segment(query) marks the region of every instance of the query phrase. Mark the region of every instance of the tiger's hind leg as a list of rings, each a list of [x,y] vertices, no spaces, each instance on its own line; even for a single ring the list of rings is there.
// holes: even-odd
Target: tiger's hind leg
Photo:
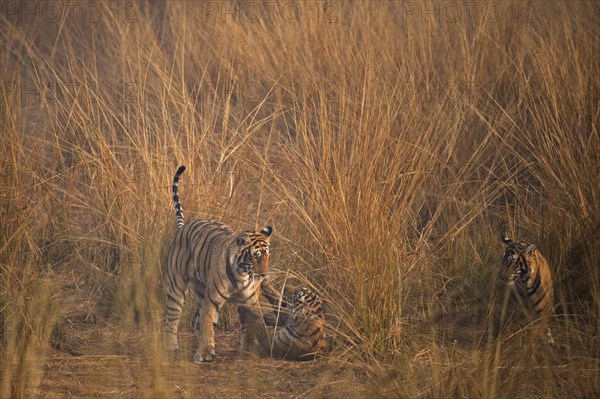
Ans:
[[[205,291],[206,287],[203,282],[194,280],[192,284],[196,297],[197,303],[197,307],[191,319],[191,329],[198,338],[201,332],[200,329],[200,315],[202,303],[204,300]]]
[[[168,351],[177,351],[179,348],[177,335],[179,323],[184,305],[187,287],[187,283],[177,276],[169,276],[167,288],[165,309],[164,338],[165,349]]]
[[[213,313],[212,317],[208,317],[210,321],[202,320],[207,318],[206,314],[203,310],[206,292],[206,284],[199,280],[193,278],[191,285],[196,296],[197,303],[197,307],[191,318],[191,328],[197,337],[198,343],[197,351],[194,356],[194,361],[196,363],[210,360],[215,356],[214,333],[214,328],[218,321],[218,309]],[[209,310],[209,314],[211,309],[204,309],[205,310]]]

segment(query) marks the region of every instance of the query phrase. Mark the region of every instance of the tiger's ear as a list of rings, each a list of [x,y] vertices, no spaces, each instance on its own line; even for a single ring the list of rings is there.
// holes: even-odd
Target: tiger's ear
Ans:
[[[505,234],[507,233],[503,233],[500,238],[502,242],[506,245],[509,245],[513,243],[513,241]]]
[[[524,254],[527,255],[531,255],[537,248],[538,247],[534,244],[531,244],[525,249]]]
[[[247,245],[250,241],[250,238],[248,234],[246,233],[240,233],[237,238],[237,243],[239,246],[243,246]]]
[[[267,226],[263,228],[259,231],[263,236],[267,237],[270,237],[273,231],[273,227],[271,226]]]

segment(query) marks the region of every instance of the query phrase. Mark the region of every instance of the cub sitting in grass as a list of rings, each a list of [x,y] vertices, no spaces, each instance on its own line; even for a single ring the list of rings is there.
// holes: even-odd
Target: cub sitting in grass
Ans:
[[[264,320],[246,307],[239,307],[240,319],[242,324],[254,330],[248,332],[246,336],[253,336],[258,342],[263,352],[274,358],[293,360],[311,360],[329,350],[330,344],[326,341],[321,299],[314,291],[305,286],[297,287],[285,286],[278,320],[271,319],[272,313],[265,316]],[[264,327],[264,323],[276,326],[275,333],[270,333]]]

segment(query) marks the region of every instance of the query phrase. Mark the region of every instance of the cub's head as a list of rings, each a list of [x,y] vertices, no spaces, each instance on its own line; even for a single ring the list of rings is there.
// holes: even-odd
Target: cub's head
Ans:
[[[535,266],[534,257],[534,253],[538,250],[535,244],[522,241],[518,242],[513,241],[505,235],[501,235],[501,240],[505,246],[502,261],[502,266],[503,266],[501,278],[506,284],[510,285],[516,282],[527,281],[532,274],[533,270],[531,268]]]
[[[322,311],[322,302],[318,295],[312,290],[306,286],[295,287],[291,286],[286,286],[284,292],[285,300],[291,314],[297,316],[302,316],[307,317],[313,315],[320,315]]]
[[[237,260],[238,268],[248,273],[251,278],[258,279],[266,277],[269,273],[269,241],[273,231],[272,226],[267,226],[257,231],[244,231],[237,236],[236,243],[239,255]]]

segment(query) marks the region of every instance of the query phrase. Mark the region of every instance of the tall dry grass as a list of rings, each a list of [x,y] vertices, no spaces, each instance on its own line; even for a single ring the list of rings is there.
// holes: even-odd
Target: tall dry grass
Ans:
[[[94,307],[114,325],[137,326],[148,338],[142,357],[152,365],[153,384],[146,395],[168,395],[160,339],[162,274],[159,261],[175,225],[169,183],[178,164],[189,166],[180,189],[186,218],[217,218],[237,229],[272,222],[276,229],[272,270],[279,282],[289,275],[309,279],[327,301],[330,332],[337,342],[330,362],[354,364],[367,371],[368,393],[398,397],[525,397],[573,395],[584,398],[599,392],[600,274],[600,181],[598,4],[594,2],[460,3],[287,2],[266,6],[262,3],[94,3],[93,13],[82,4],[57,4],[58,18],[42,3],[1,3],[1,188],[0,297],[2,396],[31,396],[42,381],[44,360],[70,294],[54,285],[60,275],[73,270],[86,281]],[[486,330],[500,296],[495,283],[501,248],[497,236],[503,230],[532,239],[550,261],[556,285],[556,314],[551,324],[560,347],[551,351],[517,339],[493,341]],[[234,312],[224,318],[225,328],[234,329]]]

